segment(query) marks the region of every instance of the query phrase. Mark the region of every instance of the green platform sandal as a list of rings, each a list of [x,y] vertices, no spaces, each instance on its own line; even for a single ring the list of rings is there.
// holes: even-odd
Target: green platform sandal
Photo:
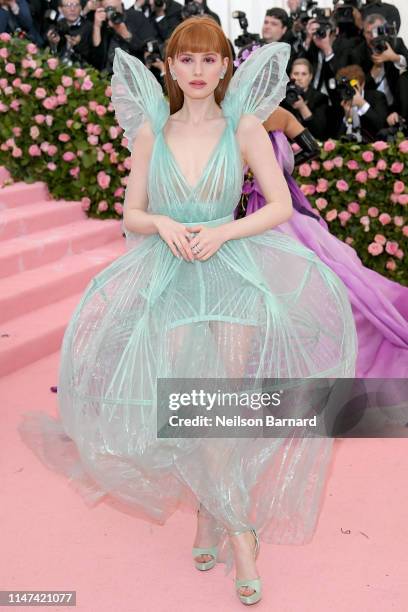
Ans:
[[[256,604],[261,599],[262,593],[262,587],[261,578],[253,579],[235,579],[236,592],[241,602],[246,605]],[[254,535],[255,541],[255,560],[257,559],[259,552],[260,545],[258,535],[254,527],[249,530]],[[239,591],[242,587],[246,587],[255,591],[249,595],[242,595]],[[247,531],[247,529],[237,531],[229,532],[229,535],[239,535]]]
[[[203,571],[209,570],[215,566],[217,562],[218,546],[211,547],[192,547],[192,553],[195,565],[198,570]],[[196,561],[196,557],[200,556],[203,555],[208,555],[214,557],[208,561],[202,562]],[[197,511],[197,515],[200,511],[200,507]]]

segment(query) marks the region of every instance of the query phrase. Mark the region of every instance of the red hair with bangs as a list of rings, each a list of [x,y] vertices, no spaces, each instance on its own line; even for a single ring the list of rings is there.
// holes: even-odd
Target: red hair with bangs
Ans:
[[[170,104],[170,114],[174,114],[183,106],[184,98],[183,92],[176,81],[171,78],[168,60],[170,56],[173,60],[183,52],[196,53],[214,52],[220,54],[222,58],[228,57],[229,59],[227,70],[224,79],[221,80],[214,92],[215,101],[219,105],[224,97],[233,73],[233,61],[232,54],[229,42],[222,29],[214,19],[204,16],[192,17],[180,23],[173,32],[166,45],[165,68],[165,82]]]

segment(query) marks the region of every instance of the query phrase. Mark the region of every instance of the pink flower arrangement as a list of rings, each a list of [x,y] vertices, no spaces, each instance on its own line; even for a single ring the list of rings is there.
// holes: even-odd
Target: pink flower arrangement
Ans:
[[[377,141],[372,144],[373,149],[378,152],[382,152],[388,149],[389,147],[389,146],[386,142],[382,141]]]
[[[404,164],[401,162],[394,162],[391,167],[391,172],[398,174],[402,172],[404,168]]]
[[[316,199],[315,203],[318,210],[322,210],[326,208],[328,204],[327,200],[324,198],[321,197]]]
[[[336,184],[337,189],[342,192],[345,192],[349,190],[349,186],[347,182],[345,180],[341,179],[342,180],[338,180]]]
[[[300,165],[298,170],[301,177],[308,177],[310,176],[312,172],[312,168],[311,167],[308,163],[303,163],[305,164]]]
[[[376,256],[380,255],[383,251],[384,249],[382,245],[376,242],[371,242],[368,247],[368,251],[371,255]]]
[[[367,163],[371,163],[374,159],[374,153],[371,151],[367,150],[362,153],[362,159]]]
[[[323,147],[325,152],[332,152],[336,147],[336,143],[332,140],[330,139],[325,142]]]

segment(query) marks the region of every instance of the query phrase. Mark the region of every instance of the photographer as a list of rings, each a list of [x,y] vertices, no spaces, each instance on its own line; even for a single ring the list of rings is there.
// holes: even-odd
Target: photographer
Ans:
[[[177,26],[183,21],[182,12],[182,5],[174,0],[149,0],[149,19],[155,30],[155,38],[159,39],[162,43],[166,41]]]
[[[311,132],[314,137],[320,140],[325,140],[327,137],[328,127],[327,123],[329,114],[329,100],[327,96],[315,90],[312,86],[313,74],[312,67],[309,61],[303,58],[295,60],[292,65],[290,74],[291,82],[288,86],[286,97],[281,104],[282,107],[291,112],[300,123]]]
[[[91,63],[92,47],[92,25],[88,20],[81,16],[81,5],[80,0],[59,0],[59,9],[60,13],[54,21],[49,20],[46,24],[46,38],[53,53],[59,56],[63,62],[70,65],[74,62],[83,63]]]
[[[400,14],[398,8],[391,4],[384,2],[381,0],[366,0],[366,5],[362,9],[362,15],[364,19],[370,15],[375,13],[381,15],[390,25],[395,23],[397,32],[398,33],[400,29],[401,25],[401,19]]]
[[[188,18],[191,16],[202,15],[206,15],[212,17],[221,27],[221,21],[218,15],[207,7],[207,0],[185,0],[184,4],[185,4],[182,14],[184,19]]]
[[[44,45],[44,41],[34,25],[29,5],[25,0],[0,0],[0,33],[6,32],[12,34],[20,30],[32,41],[40,47]]]
[[[143,53],[147,40],[155,38],[155,30],[143,13],[132,8],[125,11],[121,0],[102,0],[95,11],[92,36],[93,52],[93,59],[98,68],[108,74],[112,74],[115,49],[118,47],[142,60],[144,59]]]
[[[366,76],[367,89],[375,89],[385,94],[389,108],[389,112],[396,112],[402,115],[404,119],[408,119],[408,75],[407,71],[408,61],[408,51],[401,38],[397,38],[391,27],[382,16],[374,13],[368,16],[364,21],[364,41],[351,53],[351,61],[361,66]]]
[[[337,90],[340,100],[340,104],[344,113],[343,121],[339,128],[338,136],[347,134],[357,141],[368,142],[375,140],[377,133],[381,130],[387,127],[387,117],[388,113],[387,102],[384,94],[378,91],[365,89],[365,76],[361,67],[356,65],[352,65],[341,69],[337,75]]]

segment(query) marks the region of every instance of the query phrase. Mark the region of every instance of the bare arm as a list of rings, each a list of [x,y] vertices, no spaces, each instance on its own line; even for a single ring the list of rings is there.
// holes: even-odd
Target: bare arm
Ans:
[[[131,159],[131,169],[127,185],[124,206],[124,225],[128,231],[141,234],[158,234],[168,245],[173,254],[178,257],[182,256],[185,260],[190,261],[194,259],[189,242],[190,233],[184,225],[165,215],[154,214],[147,212],[148,201],[147,188],[149,167],[154,141],[154,136],[149,122],[145,122],[139,129],[133,143]]]
[[[268,118],[263,125],[267,131],[272,131],[279,130],[284,132],[287,137],[293,139],[305,130],[304,126],[295,118],[293,114],[279,106]]]
[[[265,204],[262,208],[246,217],[233,221],[222,226],[228,240],[259,234],[288,220],[293,215],[292,199],[286,181],[276,159],[272,144],[261,122],[255,116],[249,115],[241,119],[237,134],[243,156],[255,175],[259,183],[266,200]]]

